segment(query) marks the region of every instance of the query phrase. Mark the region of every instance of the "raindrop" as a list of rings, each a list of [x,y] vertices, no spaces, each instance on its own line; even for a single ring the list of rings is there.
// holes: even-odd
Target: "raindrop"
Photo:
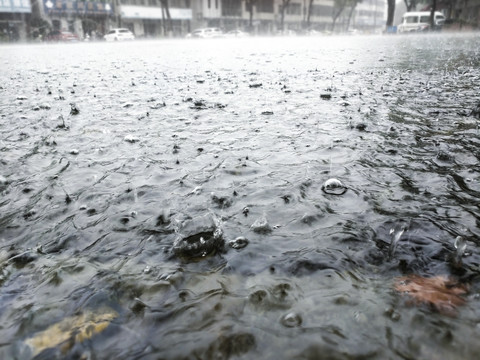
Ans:
[[[326,194],[337,195],[342,195],[347,191],[347,187],[339,180],[335,178],[331,178],[331,179],[326,180],[324,184],[322,185],[322,189]]]
[[[465,239],[461,236],[457,236],[454,243],[454,246],[456,250],[455,258],[455,262],[458,264],[462,263],[461,262],[461,259],[465,252],[467,245]]]
[[[285,315],[281,318],[281,323],[286,327],[292,328],[295,327],[299,327],[302,323],[302,319],[300,315],[294,312],[292,312]]]
[[[391,238],[392,238],[389,249],[389,258],[391,259],[393,256],[395,252],[398,243],[400,239],[403,234],[407,229],[405,224],[401,223],[394,226],[390,231]]]

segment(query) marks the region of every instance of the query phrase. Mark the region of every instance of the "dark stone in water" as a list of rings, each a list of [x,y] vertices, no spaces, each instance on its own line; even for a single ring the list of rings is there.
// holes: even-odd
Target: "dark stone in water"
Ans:
[[[265,300],[268,296],[267,292],[264,290],[258,290],[251,294],[250,293],[249,300],[250,302],[255,305],[258,305],[265,301]]]
[[[248,352],[256,346],[255,338],[252,334],[246,333],[238,333],[240,334],[224,335],[220,335],[209,347],[206,354],[205,353],[205,358],[212,359],[225,359],[236,358],[240,355]]]
[[[480,120],[480,102],[478,102],[476,106],[472,111],[470,114],[470,116],[472,116],[476,118],[479,118]]]
[[[226,208],[231,206],[233,201],[232,200],[230,197],[226,196],[217,196],[216,194],[212,194],[211,197],[212,201],[219,207],[222,208]]]
[[[453,160],[452,155],[445,151],[439,151],[437,155],[437,159],[441,161],[448,162]]]
[[[360,131],[365,131],[367,127],[368,126],[364,123],[360,123],[356,125],[356,129]]]
[[[9,262],[13,263],[14,265],[18,267],[22,267],[29,263],[34,261],[37,259],[37,255],[31,251],[28,251],[23,253],[15,255],[9,258]]]
[[[70,103],[71,107],[70,114],[73,115],[78,115],[80,111],[79,110],[77,106],[73,103]]]
[[[220,229],[216,229],[214,230],[208,230],[185,237],[181,237],[176,240],[173,246],[173,251],[175,255],[179,257],[192,259],[205,257],[208,255],[215,255],[216,253],[223,252],[224,248],[224,242],[223,235]]]

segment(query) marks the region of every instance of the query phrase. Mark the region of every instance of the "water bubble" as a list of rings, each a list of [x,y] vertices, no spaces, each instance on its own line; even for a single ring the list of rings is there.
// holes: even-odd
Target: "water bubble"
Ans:
[[[326,180],[324,184],[322,186],[322,192],[323,190],[326,194],[337,195],[342,195],[347,191],[347,187],[339,180],[335,178],[331,178],[327,180]]]
[[[264,290],[258,290],[249,295],[249,301],[253,304],[258,305],[264,302],[268,296],[268,293]]]
[[[289,328],[298,327],[302,324],[302,317],[298,314],[294,312],[290,312],[282,317],[281,320],[282,325]]]
[[[237,250],[244,248],[248,245],[249,241],[245,237],[239,236],[241,237],[237,237],[236,239],[229,242],[229,246],[234,249],[238,249]]]

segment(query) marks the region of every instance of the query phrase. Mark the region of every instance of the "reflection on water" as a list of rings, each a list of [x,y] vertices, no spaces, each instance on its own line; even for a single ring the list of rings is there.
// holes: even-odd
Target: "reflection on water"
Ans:
[[[480,83],[480,38],[475,35],[348,37],[141,42],[122,44],[29,45],[2,47],[0,85],[0,281],[1,355],[10,358],[50,358],[156,359],[161,358],[323,358],[326,354],[333,359],[360,358],[472,358],[479,352],[480,306],[478,298],[480,196],[478,118]],[[426,303],[413,303],[395,288],[396,277],[409,276],[437,279],[454,277],[463,291],[454,316],[447,316]],[[32,348],[32,339],[41,339],[44,333],[54,339]]]

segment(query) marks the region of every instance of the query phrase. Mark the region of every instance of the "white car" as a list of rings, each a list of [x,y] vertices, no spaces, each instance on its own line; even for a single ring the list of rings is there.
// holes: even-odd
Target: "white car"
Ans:
[[[198,29],[187,35],[188,38],[218,38],[223,36],[223,33],[221,29],[217,28],[201,28],[203,29]]]
[[[401,24],[398,27],[398,33],[419,32],[429,30],[430,26],[430,11],[425,11],[423,12],[408,12],[403,15]],[[435,12],[435,20],[434,22],[437,29],[441,28],[445,21],[445,16],[440,12]]]
[[[238,30],[234,30],[228,31],[225,35],[225,37],[235,37],[239,38],[248,37],[249,35],[249,33],[245,32],[242,31],[237,29]]]
[[[125,28],[117,28],[115,29],[111,29],[103,38],[107,41],[118,41],[129,40],[133,40],[136,38],[135,37],[131,31]]]

